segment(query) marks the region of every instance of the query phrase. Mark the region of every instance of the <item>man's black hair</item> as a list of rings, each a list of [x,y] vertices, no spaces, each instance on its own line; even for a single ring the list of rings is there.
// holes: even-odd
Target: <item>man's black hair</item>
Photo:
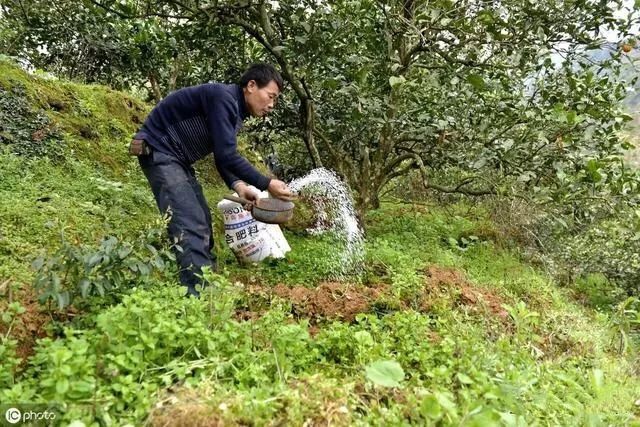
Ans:
[[[283,90],[284,83],[281,75],[271,64],[259,63],[252,65],[245,71],[240,80],[240,86],[244,88],[248,85],[249,81],[254,80],[259,88],[263,88],[265,86],[272,80],[277,84],[280,91]]]

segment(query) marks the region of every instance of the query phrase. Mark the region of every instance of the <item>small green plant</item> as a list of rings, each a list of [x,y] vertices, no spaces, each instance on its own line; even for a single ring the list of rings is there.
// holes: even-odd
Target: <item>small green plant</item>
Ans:
[[[404,371],[398,362],[390,360],[379,360],[368,365],[365,370],[366,378],[373,383],[379,386],[386,387],[402,387],[402,383],[404,379]]]
[[[612,344],[620,354],[625,353],[629,348],[632,343],[632,339],[637,337],[640,330],[640,300],[636,297],[629,297],[617,306],[617,308],[612,315],[609,323],[612,336]]]
[[[0,334],[0,389],[6,388],[12,386],[15,381],[15,372],[20,360],[16,354],[17,344],[17,340],[13,339],[11,335],[14,325],[20,321],[20,316],[25,312],[25,308],[18,302],[10,302],[0,318],[1,329],[6,330],[5,334]]]
[[[161,271],[165,269],[167,261],[174,261],[174,255],[162,244],[163,230],[150,228],[133,242],[129,242],[110,236],[104,238],[99,247],[95,249],[86,245],[72,245],[62,237],[62,246],[54,255],[48,258],[40,257],[33,262],[32,266],[37,272],[34,285],[39,294],[39,298],[42,303],[49,301],[55,302],[60,310],[70,305],[75,298],[85,298],[95,295],[103,296],[114,291],[122,292],[137,283],[142,282],[155,270]]]
[[[210,326],[212,329],[219,326],[230,319],[234,311],[236,304],[240,298],[241,294],[241,289],[237,284],[233,284],[224,276],[219,274],[213,273],[209,267],[204,267],[202,273],[204,288],[202,291],[208,299],[210,322]]]
[[[503,305],[504,309],[508,312],[515,326],[516,332],[516,336],[519,341],[526,340],[536,339],[539,337],[535,333],[535,328],[540,324],[540,314],[529,309],[524,301],[520,301],[513,306],[505,304]]]
[[[451,249],[455,249],[465,251],[470,247],[478,243],[479,239],[476,235],[470,235],[468,236],[461,236],[458,238],[450,236],[446,238],[446,242]]]

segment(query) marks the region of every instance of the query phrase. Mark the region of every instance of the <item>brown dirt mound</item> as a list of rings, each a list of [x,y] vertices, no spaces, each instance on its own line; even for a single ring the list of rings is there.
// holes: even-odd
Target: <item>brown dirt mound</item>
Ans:
[[[293,314],[302,317],[330,319],[338,319],[349,322],[354,320],[357,314],[369,312],[373,303],[384,293],[386,287],[382,286],[375,288],[364,287],[353,284],[333,282],[326,282],[313,289],[301,286],[291,287],[281,284],[272,288],[261,286],[251,286],[246,290],[249,294],[263,297],[276,296],[288,300],[292,303]],[[247,320],[255,317],[260,313],[250,312],[243,312],[238,314],[239,318]]]
[[[311,317],[321,317],[329,319],[340,319],[346,321],[354,321],[356,314],[368,312],[372,303],[381,295],[380,289],[361,287],[349,284],[326,282],[315,288],[298,287],[290,288],[281,284],[274,288],[275,295],[292,301],[294,313]]]
[[[243,309],[236,311],[236,318],[240,320],[249,320],[259,318],[269,307],[264,305],[275,296],[290,301],[292,305],[292,313],[298,317],[310,318],[313,324],[321,319],[326,320],[340,320],[352,323],[357,314],[371,312],[374,304],[383,301],[388,297],[397,302],[397,309],[402,310],[412,306],[412,301],[399,301],[391,293],[388,285],[381,284],[374,287],[367,287],[348,283],[324,282],[314,288],[300,286],[292,287],[280,284],[273,287],[257,284],[249,285],[246,289],[249,296],[256,297],[263,303],[260,310]],[[451,268],[431,266],[424,271],[428,279],[422,292],[419,310],[423,312],[432,311],[434,305],[447,301],[455,306],[463,306],[479,312],[487,312],[503,321],[508,320],[508,314],[503,307],[503,298],[493,290],[477,286],[470,282],[461,271]]]
[[[468,281],[462,272],[452,268],[441,267],[437,266],[429,266],[426,271],[428,279],[428,285],[433,286],[437,286],[441,285],[450,286],[452,285],[457,287],[461,285],[468,284]]]
[[[24,361],[35,352],[33,350],[37,339],[47,336],[45,327],[52,319],[45,311],[38,301],[36,296],[32,289],[27,286],[23,286],[15,292],[10,291],[10,281],[6,281],[0,284],[0,294],[7,298],[0,299],[0,311],[4,311],[11,301],[19,301],[26,311],[18,316],[17,321],[13,324],[10,336],[18,341],[16,355]],[[0,333],[5,334],[7,325],[0,324]]]
[[[462,272],[454,269],[435,266],[429,266],[426,271],[427,279],[422,304],[422,308],[427,311],[433,302],[434,296],[441,288],[447,290],[454,288],[457,292],[457,298],[456,303],[474,308],[484,308],[497,317],[504,320],[508,319],[508,313],[502,306],[504,302],[501,296],[489,289],[479,287],[468,281]]]

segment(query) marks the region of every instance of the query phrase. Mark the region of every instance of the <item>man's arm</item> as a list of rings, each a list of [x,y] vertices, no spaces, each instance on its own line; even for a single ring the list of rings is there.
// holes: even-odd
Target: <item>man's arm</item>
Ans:
[[[235,99],[229,94],[222,92],[217,96],[207,100],[208,109],[207,118],[209,130],[213,140],[213,152],[218,170],[229,189],[235,181],[242,180],[262,190],[266,190],[269,186],[271,179],[263,175],[248,161],[237,152],[237,145],[235,128],[238,111]]]

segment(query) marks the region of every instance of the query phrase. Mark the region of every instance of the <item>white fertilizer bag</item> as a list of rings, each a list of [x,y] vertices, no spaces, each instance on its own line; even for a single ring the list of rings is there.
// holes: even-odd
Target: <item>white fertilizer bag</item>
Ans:
[[[223,215],[225,234],[225,240],[239,261],[244,263],[259,262],[268,257],[283,258],[291,249],[278,224],[268,224],[256,221],[250,212],[245,210],[241,204],[224,199],[216,205]],[[266,191],[260,192],[256,187],[251,187],[262,199],[269,196]]]

